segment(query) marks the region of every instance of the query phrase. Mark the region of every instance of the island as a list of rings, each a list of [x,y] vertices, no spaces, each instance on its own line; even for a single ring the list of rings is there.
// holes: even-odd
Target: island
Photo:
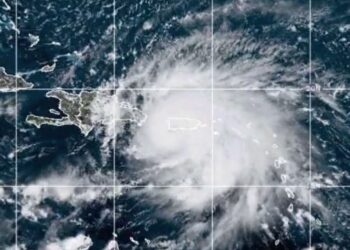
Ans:
[[[33,87],[33,84],[26,81],[22,78],[22,77],[9,74],[6,73],[5,68],[1,67],[0,68],[0,92],[13,92],[24,89],[29,89]]]
[[[91,119],[91,105],[97,96],[97,92],[81,91],[79,94],[69,93],[61,89],[55,89],[46,93],[46,97],[50,98],[54,98],[59,100],[59,108],[66,116],[59,118],[54,118],[39,116],[31,114],[26,117],[26,122],[35,126],[39,129],[43,124],[57,126],[74,125],[80,128],[81,132],[86,136],[93,129],[93,125]]]
[[[106,112],[113,112],[113,102],[115,101],[114,97],[104,91],[92,90],[83,90],[78,94],[67,92],[61,89],[55,89],[46,93],[46,97],[58,99],[59,103],[58,108],[65,116],[59,118],[55,118],[33,115],[35,114],[29,114],[26,118],[26,122],[39,128],[43,125],[61,126],[70,125],[77,126],[86,137],[96,125],[101,123],[110,124],[110,121],[104,121],[104,119],[114,119],[110,117],[115,117],[115,121],[127,121],[135,123],[140,127],[146,121],[147,115],[137,108],[133,107],[130,103],[124,102],[116,102],[117,107],[114,111],[116,114],[109,115],[101,114],[103,111],[103,107],[101,110],[101,105],[111,105],[111,109]],[[57,115],[61,114],[57,111],[50,109],[50,113]]]

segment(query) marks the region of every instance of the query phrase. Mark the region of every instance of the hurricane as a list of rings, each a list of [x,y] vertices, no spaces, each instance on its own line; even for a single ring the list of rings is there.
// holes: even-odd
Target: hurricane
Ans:
[[[20,1],[0,1],[0,67],[3,73],[0,77],[0,218],[0,249],[77,250],[168,249],[186,250],[293,249],[347,249],[349,225],[349,161],[350,157],[349,112],[349,48],[350,34],[348,1],[237,0],[123,1]]]

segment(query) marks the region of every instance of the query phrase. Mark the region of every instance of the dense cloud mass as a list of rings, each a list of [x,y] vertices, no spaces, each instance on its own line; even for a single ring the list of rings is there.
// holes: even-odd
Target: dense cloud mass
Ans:
[[[0,249],[15,250],[15,232],[18,233],[18,250],[35,249],[42,250],[205,249],[340,249],[347,244],[349,195],[346,189],[336,190],[335,185],[349,185],[350,138],[349,133],[349,95],[345,89],[348,84],[350,27],[347,23],[349,5],[342,0],[332,3],[316,2],[310,14],[309,1],[275,0],[199,1],[195,0],[165,1],[113,1],[108,3],[86,0],[63,6],[59,1],[34,3],[18,0],[19,27],[12,21],[13,3],[5,0],[0,7],[0,49],[7,59],[12,47],[1,42],[15,39],[6,33],[16,31],[19,46],[16,70],[12,69],[9,61],[0,60],[0,64],[14,80],[17,72],[23,82],[30,82],[31,86],[18,92],[0,88],[0,121],[4,132],[0,132],[0,171],[0,184],[12,184],[8,179],[12,176],[16,184],[25,184],[16,190],[9,187],[0,188],[0,220]]]

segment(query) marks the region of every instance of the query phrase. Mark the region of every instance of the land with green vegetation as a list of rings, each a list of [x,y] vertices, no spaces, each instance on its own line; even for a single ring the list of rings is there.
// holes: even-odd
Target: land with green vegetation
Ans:
[[[82,91],[78,94],[70,93],[60,89],[56,89],[46,93],[46,97],[50,98],[54,98],[59,100],[59,110],[63,112],[65,116],[60,118],[54,118],[39,116],[31,114],[26,117],[26,123],[34,125],[39,128],[43,125],[63,126],[68,125],[74,125],[80,128],[81,131],[86,137],[93,128],[93,124],[91,120],[91,106],[97,95],[96,91]]]
[[[22,77],[9,74],[6,73],[5,69],[6,68],[0,67],[0,92],[14,92],[18,90],[24,89],[28,89],[33,87],[33,84],[26,81],[22,78]]]

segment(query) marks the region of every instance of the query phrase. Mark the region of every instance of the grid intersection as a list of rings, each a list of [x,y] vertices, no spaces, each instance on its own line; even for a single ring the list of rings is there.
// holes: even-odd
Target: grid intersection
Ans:
[[[116,166],[115,157],[113,159],[113,185],[97,185],[75,186],[62,186],[18,185],[18,107],[18,92],[31,91],[49,91],[58,88],[37,88],[22,90],[18,88],[16,77],[15,108],[15,120],[16,124],[15,139],[15,185],[1,185],[1,187],[10,187],[15,189],[15,228],[15,233],[16,249],[19,250],[18,243],[18,193],[20,188],[31,186],[50,188],[62,188],[66,187],[87,188],[113,188],[113,237],[115,237],[116,228],[115,227],[115,218],[116,188],[194,188],[210,188],[212,193],[211,216],[211,227],[212,233],[211,246],[214,250],[214,223],[213,219],[214,209],[214,189],[219,188],[281,188],[292,187],[296,188],[300,187],[309,189],[309,212],[312,217],[312,191],[319,189],[346,188],[350,188],[350,185],[314,186],[312,179],[312,91],[309,91],[309,169],[309,185],[257,185],[235,186],[215,185],[214,180],[214,171],[215,171],[213,158],[214,150],[213,135],[214,131],[212,126],[212,179],[212,185],[191,185],[187,186],[179,185],[152,186],[148,185],[116,185]],[[113,63],[113,88],[61,88],[64,90],[69,90],[82,91],[86,90],[93,91],[114,91],[114,94],[120,91],[173,91],[185,91],[189,90],[194,91],[210,91],[212,103],[211,107],[212,123],[214,119],[214,100],[213,93],[216,91],[302,91],[311,89],[315,86],[312,82],[312,0],[309,0],[309,86],[305,88],[215,88],[214,83],[214,29],[214,0],[211,0],[211,65],[212,71],[211,88],[172,88],[142,88],[118,89],[116,84],[115,57]],[[18,35],[15,30],[15,75],[18,75]],[[113,15],[114,28],[113,33],[113,53],[116,53],[115,45],[116,46],[115,36],[116,30],[115,21],[115,12]],[[312,222],[310,217],[309,230],[309,248],[312,249]],[[113,155],[115,156],[116,146],[116,130],[114,125]],[[339,90],[350,91],[350,88],[335,88],[327,87],[320,90]],[[18,17],[17,8],[18,4],[16,0],[15,5],[15,24],[17,28]],[[115,0],[113,0],[113,6],[115,11]]]

